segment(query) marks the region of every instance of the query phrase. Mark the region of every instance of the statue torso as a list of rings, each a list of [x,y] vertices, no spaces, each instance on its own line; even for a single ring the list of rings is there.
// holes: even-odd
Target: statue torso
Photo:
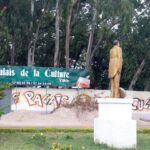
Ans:
[[[122,49],[118,46],[114,46],[110,51],[110,55],[109,58],[110,56],[109,63],[109,76],[108,74],[109,78],[113,78],[118,71],[121,70],[122,64]]]

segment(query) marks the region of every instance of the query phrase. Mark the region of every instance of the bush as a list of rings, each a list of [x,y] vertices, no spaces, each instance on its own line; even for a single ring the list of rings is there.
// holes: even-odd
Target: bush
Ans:
[[[0,128],[0,132],[6,133],[10,133],[23,132],[35,133],[46,132],[79,132],[86,133],[93,132],[93,129],[87,128]]]
[[[2,108],[0,108],[0,119],[1,117],[4,113],[4,109]]]
[[[2,92],[4,91],[0,91],[0,100],[6,95]]]
[[[138,133],[149,134],[150,132],[150,128],[147,128],[143,129],[138,129],[137,133],[138,131]]]
[[[41,133],[41,132],[43,133],[48,132],[46,133],[51,132],[70,132],[74,133],[72,132],[88,133],[92,133],[93,131],[93,129],[91,128],[0,128],[0,133],[16,133],[20,132],[25,133]],[[145,128],[141,129],[138,129],[137,132],[139,133],[150,134],[150,128]],[[68,139],[72,137],[65,136],[67,137],[65,138],[69,138]]]
[[[9,84],[2,84],[1,82],[0,87],[0,101],[5,95],[3,91],[4,90],[10,88],[12,86]]]
[[[11,87],[11,84],[8,84],[0,83],[0,91],[7,89]]]

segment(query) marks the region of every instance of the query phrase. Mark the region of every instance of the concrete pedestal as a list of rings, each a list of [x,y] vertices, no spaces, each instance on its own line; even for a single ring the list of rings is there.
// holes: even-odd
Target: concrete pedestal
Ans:
[[[137,143],[136,122],[135,120],[132,120],[132,104],[133,100],[132,99],[128,99],[110,98],[99,98],[97,99],[99,106],[99,117],[94,119],[94,142],[97,143],[101,144],[105,144],[111,147],[120,148],[135,148]]]

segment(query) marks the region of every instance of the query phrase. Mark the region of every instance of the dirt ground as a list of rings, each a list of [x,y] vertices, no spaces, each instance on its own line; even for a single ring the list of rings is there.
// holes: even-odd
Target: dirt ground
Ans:
[[[77,128],[93,128],[94,124],[94,118],[97,117],[97,111],[77,111],[76,109],[62,108],[64,107],[57,109],[56,111],[52,113],[40,112],[35,112],[23,110],[21,111],[16,111],[8,113],[2,116],[0,120],[0,125],[1,129],[3,127],[7,128],[8,127],[14,128],[21,127],[34,127],[38,128],[45,127],[63,127],[68,128],[72,127]],[[150,123],[149,121],[137,120],[137,128],[150,128]]]
[[[72,109],[64,108],[59,108],[59,109],[52,113],[41,112],[23,111],[19,111],[11,112],[2,116],[0,122],[0,127],[93,127],[93,123],[95,116],[96,118],[97,113],[96,111],[91,113],[89,112],[80,113],[75,110],[73,111]]]

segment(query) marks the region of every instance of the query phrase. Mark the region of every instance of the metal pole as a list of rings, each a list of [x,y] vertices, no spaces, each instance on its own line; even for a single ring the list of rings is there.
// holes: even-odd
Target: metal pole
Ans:
[[[47,83],[46,86],[46,115],[48,113],[47,106]]]

